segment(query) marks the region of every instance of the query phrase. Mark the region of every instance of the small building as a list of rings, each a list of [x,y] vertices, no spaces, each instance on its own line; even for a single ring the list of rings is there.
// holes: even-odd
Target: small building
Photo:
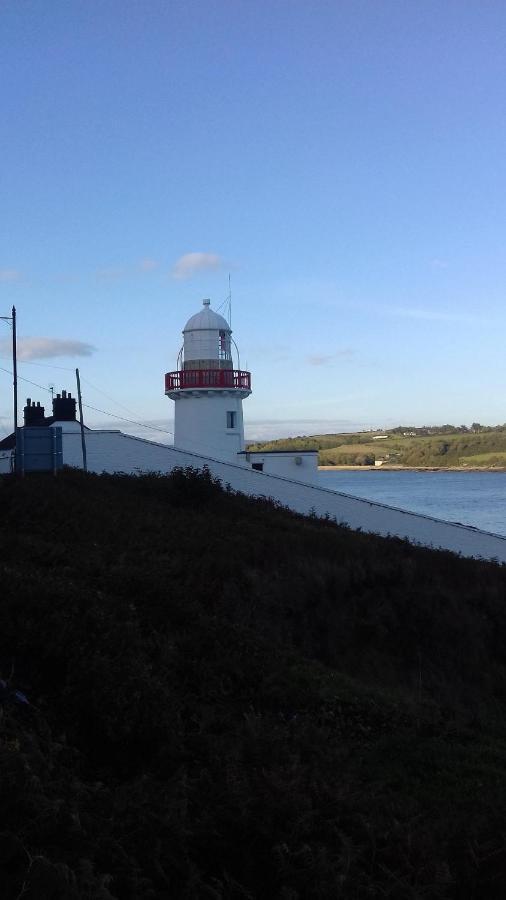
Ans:
[[[291,450],[251,451],[246,450],[237,455],[244,458],[245,463],[253,470],[286,477],[295,480],[309,482],[316,481],[318,474],[318,449],[298,451]]]
[[[70,433],[76,433],[80,435],[81,429],[80,423],[76,419],[76,400],[72,397],[71,393],[64,390],[53,398],[52,405],[52,415],[45,416],[45,407],[38,402],[32,402],[31,398],[27,399],[24,409],[24,421],[23,428],[34,429],[61,428],[63,448],[65,444],[64,435]],[[15,456],[16,438],[14,432],[0,441],[0,475],[15,471]]]

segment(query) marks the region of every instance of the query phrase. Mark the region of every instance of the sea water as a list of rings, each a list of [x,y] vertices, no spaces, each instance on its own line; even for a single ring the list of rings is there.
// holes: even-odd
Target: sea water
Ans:
[[[318,482],[324,487],[406,510],[425,514],[448,521],[474,526],[483,530],[506,536],[506,472],[469,472],[439,471],[435,472],[370,470],[358,471],[319,471]]]

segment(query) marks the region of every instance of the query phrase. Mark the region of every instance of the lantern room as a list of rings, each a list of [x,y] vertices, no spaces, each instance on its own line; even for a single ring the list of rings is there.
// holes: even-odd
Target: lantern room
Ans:
[[[211,309],[209,299],[204,299],[203,304],[203,309],[189,319],[183,330],[182,368],[186,370],[191,369],[232,369],[233,365],[231,349],[231,329],[225,318]]]
[[[175,399],[173,392],[194,388],[227,389],[240,391],[245,398],[251,391],[251,373],[240,370],[238,350],[231,337],[232,333],[230,326],[225,318],[210,308],[210,300],[205,299],[201,310],[190,318],[183,329],[183,345],[178,357],[177,370],[166,374],[165,379],[165,393]],[[234,369],[232,354],[232,345],[237,349],[238,367]]]

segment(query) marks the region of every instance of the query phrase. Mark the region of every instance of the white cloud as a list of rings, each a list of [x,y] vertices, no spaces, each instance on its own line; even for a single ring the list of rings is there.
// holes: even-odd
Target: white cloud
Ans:
[[[59,357],[76,357],[91,356],[95,349],[91,344],[76,340],[39,337],[19,338],[17,344],[18,358],[21,362],[39,359],[47,359]],[[0,354],[5,357],[11,353],[11,339],[1,339],[0,344]]]
[[[306,356],[306,364],[313,366],[325,366],[330,365],[341,359],[349,359],[354,355],[354,351],[350,349],[343,349],[332,354],[314,354]]]
[[[149,258],[144,258],[140,260],[139,265],[140,270],[144,272],[149,272],[154,270],[158,266],[158,262],[156,260]]]
[[[0,269],[0,282],[13,282],[21,280],[21,272],[15,269]]]
[[[206,272],[215,271],[221,267],[223,263],[221,257],[212,253],[192,252],[183,255],[175,263],[172,270],[172,276],[179,280],[187,279],[200,272]]]

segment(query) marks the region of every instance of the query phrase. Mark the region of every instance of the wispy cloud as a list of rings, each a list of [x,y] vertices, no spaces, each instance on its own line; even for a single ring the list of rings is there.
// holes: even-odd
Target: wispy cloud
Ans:
[[[95,273],[98,280],[106,282],[117,282],[125,276],[126,272],[125,267],[116,266],[100,267]]]
[[[416,320],[449,322],[469,324],[484,323],[485,319],[481,316],[472,314],[425,308],[395,307],[391,307],[384,310],[387,314],[397,317],[416,319]]]
[[[192,252],[183,255],[175,263],[172,270],[172,275],[175,279],[184,280],[189,278],[201,272],[205,272],[216,271],[223,265],[223,261],[221,257],[213,253],[196,252]]]
[[[6,268],[4,269],[0,269],[0,282],[15,282],[21,280],[22,276],[20,270]]]
[[[119,430],[128,434],[158,443],[167,444],[173,444],[173,438],[174,424],[172,420],[168,419],[161,419],[139,420],[138,424],[120,418],[110,419],[101,419],[90,414],[87,418],[88,423],[93,428],[108,430]]]
[[[95,276],[100,282],[113,283],[130,278],[135,278],[140,272],[146,274],[154,271],[160,264],[157,260],[147,257],[143,257],[134,263],[119,265],[110,265],[102,266],[95,270]]]
[[[64,285],[73,284],[78,284],[81,280],[80,275],[63,272],[58,272],[50,276],[49,283],[54,284]]]
[[[270,363],[286,362],[292,359],[293,355],[293,351],[287,345],[277,344],[272,344],[268,345],[264,344],[258,344],[252,343],[250,346],[250,351],[258,359],[264,360]]]
[[[444,259],[438,258],[433,258],[430,262],[431,267],[438,269],[443,269],[448,268],[448,261]]]
[[[159,264],[156,260],[149,258],[142,258],[139,263],[139,269],[143,272],[150,272],[157,268]]]
[[[264,440],[270,440],[285,437],[321,434],[352,432],[362,430],[371,426],[361,422],[354,422],[350,420],[338,419],[314,418],[316,419],[270,419],[250,420],[245,423],[246,437],[247,441]]]
[[[454,310],[430,307],[395,305],[388,305],[369,299],[349,299],[333,296],[330,288],[326,296],[316,301],[319,307],[325,309],[350,311],[356,313],[365,313],[368,317],[372,315],[377,316],[411,319],[421,321],[475,325],[475,324],[486,325],[492,324],[494,320],[491,316],[487,316],[480,312],[468,312],[464,310]],[[404,302],[409,303],[409,298]]]
[[[25,361],[63,357],[84,357],[92,355],[96,348],[90,344],[76,340],[41,337],[29,337],[17,339],[18,360]],[[0,355],[9,355],[11,348],[10,339],[1,339],[0,344]]]
[[[328,366],[333,364],[340,360],[352,358],[355,352],[347,347],[332,354],[314,354],[306,356],[305,360],[308,365],[313,366]]]

